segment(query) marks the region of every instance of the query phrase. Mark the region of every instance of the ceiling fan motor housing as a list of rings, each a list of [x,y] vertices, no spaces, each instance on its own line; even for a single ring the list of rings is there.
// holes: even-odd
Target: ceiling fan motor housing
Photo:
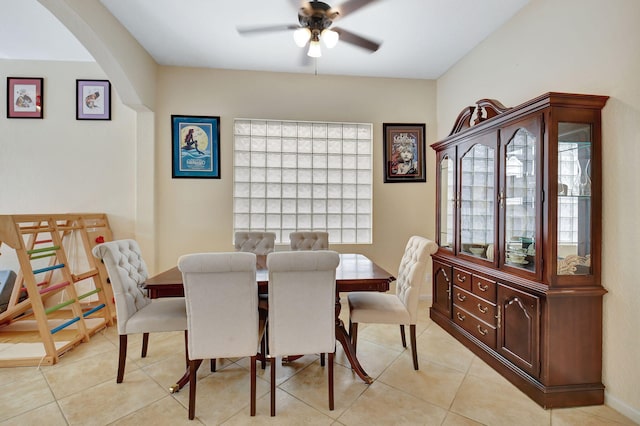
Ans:
[[[319,1],[312,1],[301,7],[298,16],[300,25],[309,29],[314,37],[315,38],[325,29],[330,27],[334,19],[338,17],[339,12],[333,9],[326,3]]]

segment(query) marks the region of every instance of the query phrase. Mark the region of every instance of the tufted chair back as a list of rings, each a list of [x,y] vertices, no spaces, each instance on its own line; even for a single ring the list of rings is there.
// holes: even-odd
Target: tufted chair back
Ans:
[[[235,247],[236,251],[254,253],[256,256],[257,269],[266,269],[266,258],[268,254],[274,251],[276,234],[273,232],[263,232],[255,231],[251,232],[239,231],[235,233]]]
[[[329,247],[329,237],[328,232],[316,231],[302,231],[300,232],[294,232],[290,233],[291,251],[307,250],[327,250]]]
[[[92,251],[94,256],[102,260],[106,267],[113,290],[116,304],[118,330],[119,334],[125,334],[127,320],[139,310],[152,302],[143,292],[139,286],[148,278],[147,266],[142,257],[140,248],[136,241],[131,239],[125,239],[100,244],[94,247]]]
[[[249,232],[239,231],[235,233],[235,247],[236,251],[247,252],[253,253],[257,255],[266,255],[274,251],[276,234],[273,232]]]
[[[350,314],[350,323],[349,332],[355,353],[357,343],[358,323],[399,324],[403,348],[406,347],[405,325],[409,324],[413,363],[415,371],[419,369],[418,362],[416,340],[416,327],[420,290],[427,277],[426,271],[430,255],[438,250],[437,244],[431,240],[418,236],[412,236],[407,243],[403,256],[400,262],[395,294],[387,293],[363,292],[352,292],[347,295]]]
[[[411,323],[415,324],[417,317],[417,310],[421,288],[426,280],[426,271],[431,254],[435,253],[439,249],[435,242],[420,236],[412,236],[407,243],[404,253],[399,266],[398,276],[396,282],[396,295],[406,307],[411,317]]]

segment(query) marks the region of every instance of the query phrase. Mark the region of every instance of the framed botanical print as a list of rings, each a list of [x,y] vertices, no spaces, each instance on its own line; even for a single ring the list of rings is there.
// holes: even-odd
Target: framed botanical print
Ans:
[[[13,77],[7,77],[7,118],[26,118],[43,119],[43,99],[44,83],[43,78]]]
[[[78,79],[76,82],[76,120],[111,120],[111,88],[109,80],[84,80]]]

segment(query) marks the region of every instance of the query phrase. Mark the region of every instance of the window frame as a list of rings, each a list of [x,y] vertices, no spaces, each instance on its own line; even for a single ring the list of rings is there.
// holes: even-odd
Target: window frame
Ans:
[[[276,233],[276,244],[289,242],[289,232],[311,230],[328,232],[331,244],[372,244],[373,208],[373,124],[236,118],[234,122],[233,175],[233,231],[267,231]]]

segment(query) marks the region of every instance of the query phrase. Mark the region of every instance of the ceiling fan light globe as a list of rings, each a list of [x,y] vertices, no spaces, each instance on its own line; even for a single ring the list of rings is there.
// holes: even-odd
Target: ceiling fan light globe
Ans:
[[[326,29],[322,31],[321,35],[321,39],[327,48],[331,48],[335,47],[339,39],[339,34],[336,32],[329,29]]]
[[[293,36],[295,44],[299,47],[304,47],[309,40],[311,36],[311,31],[307,28],[299,28],[294,31]]]
[[[311,57],[316,58],[321,57],[321,50],[320,43],[317,41],[311,41],[309,44],[309,49],[307,53],[308,56]]]

